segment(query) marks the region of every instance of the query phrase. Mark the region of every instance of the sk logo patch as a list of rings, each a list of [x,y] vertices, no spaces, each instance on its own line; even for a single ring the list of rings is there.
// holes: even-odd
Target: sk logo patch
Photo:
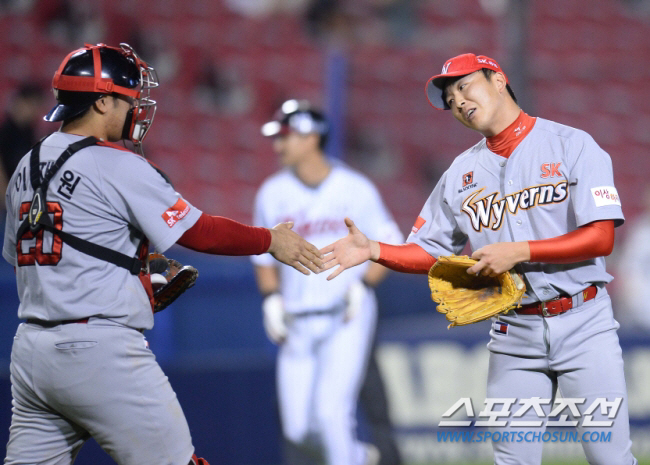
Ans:
[[[189,212],[191,208],[185,202],[182,198],[179,198],[175,204],[162,214],[163,219],[170,228],[174,226],[177,222],[183,219]]]
[[[473,183],[473,171],[463,175],[463,187]]]

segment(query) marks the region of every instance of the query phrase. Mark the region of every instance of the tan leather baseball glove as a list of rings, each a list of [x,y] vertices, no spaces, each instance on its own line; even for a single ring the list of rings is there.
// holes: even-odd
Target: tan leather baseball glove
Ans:
[[[198,270],[192,266],[188,265],[184,266],[176,260],[170,259],[161,254],[156,253],[148,254],[148,271],[150,275],[153,289],[154,302],[154,313],[158,312],[164,309],[173,302],[184,292],[189,288],[193,286],[198,276]]]
[[[512,270],[493,277],[468,274],[466,270],[475,264],[477,260],[464,256],[440,256],[428,273],[428,279],[432,299],[438,304],[437,311],[444,314],[450,323],[449,327],[474,323],[508,311],[519,306],[526,289],[525,283],[520,275]]]

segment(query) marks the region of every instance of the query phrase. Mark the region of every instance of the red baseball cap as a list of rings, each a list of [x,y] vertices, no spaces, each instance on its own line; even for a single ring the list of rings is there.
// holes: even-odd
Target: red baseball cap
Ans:
[[[452,58],[446,61],[442,69],[441,73],[430,78],[425,85],[425,91],[428,99],[431,105],[438,109],[444,110],[448,110],[449,108],[443,98],[443,88],[446,80],[451,77],[464,76],[485,68],[501,73],[505,76],[508,83],[508,79],[504,72],[495,60],[486,56],[467,53]]]

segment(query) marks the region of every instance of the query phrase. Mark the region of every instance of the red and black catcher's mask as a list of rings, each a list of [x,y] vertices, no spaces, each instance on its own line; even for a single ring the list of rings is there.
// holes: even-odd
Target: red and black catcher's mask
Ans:
[[[134,104],[126,119],[122,138],[133,143],[137,151],[142,152],[141,145],[152,123],[156,108],[156,102],[150,98],[150,90],[159,85],[155,69],[142,60],[128,44],[123,43],[118,47],[110,47],[104,44],[92,45],[86,44],[84,48],[76,50],[67,55],[54,75],[52,86],[58,104],[43,118],[47,121],[65,121],[79,115],[92,106],[95,101],[104,95],[118,94],[133,99]]]

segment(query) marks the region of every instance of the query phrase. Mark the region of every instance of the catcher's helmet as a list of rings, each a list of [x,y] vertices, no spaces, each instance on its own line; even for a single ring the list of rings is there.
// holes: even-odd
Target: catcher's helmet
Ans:
[[[150,89],[159,86],[155,70],[140,58],[129,45],[124,43],[117,47],[110,47],[104,44],[92,45],[86,44],[84,48],[76,50],[67,55],[54,75],[52,86],[58,103],[43,119],[51,122],[68,120],[82,113],[103,95],[118,94],[133,98],[134,105],[126,119],[123,138],[130,140],[139,148],[153,120],[157,103],[149,97]]]
[[[280,108],[275,114],[272,120],[264,124],[261,129],[262,134],[267,137],[273,137],[287,134],[290,130],[302,134],[316,133],[320,135],[320,146],[325,147],[329,133],[329,124],[324,114],[319,110],[313,107],[308,101],[291,99],[284,102]]]

